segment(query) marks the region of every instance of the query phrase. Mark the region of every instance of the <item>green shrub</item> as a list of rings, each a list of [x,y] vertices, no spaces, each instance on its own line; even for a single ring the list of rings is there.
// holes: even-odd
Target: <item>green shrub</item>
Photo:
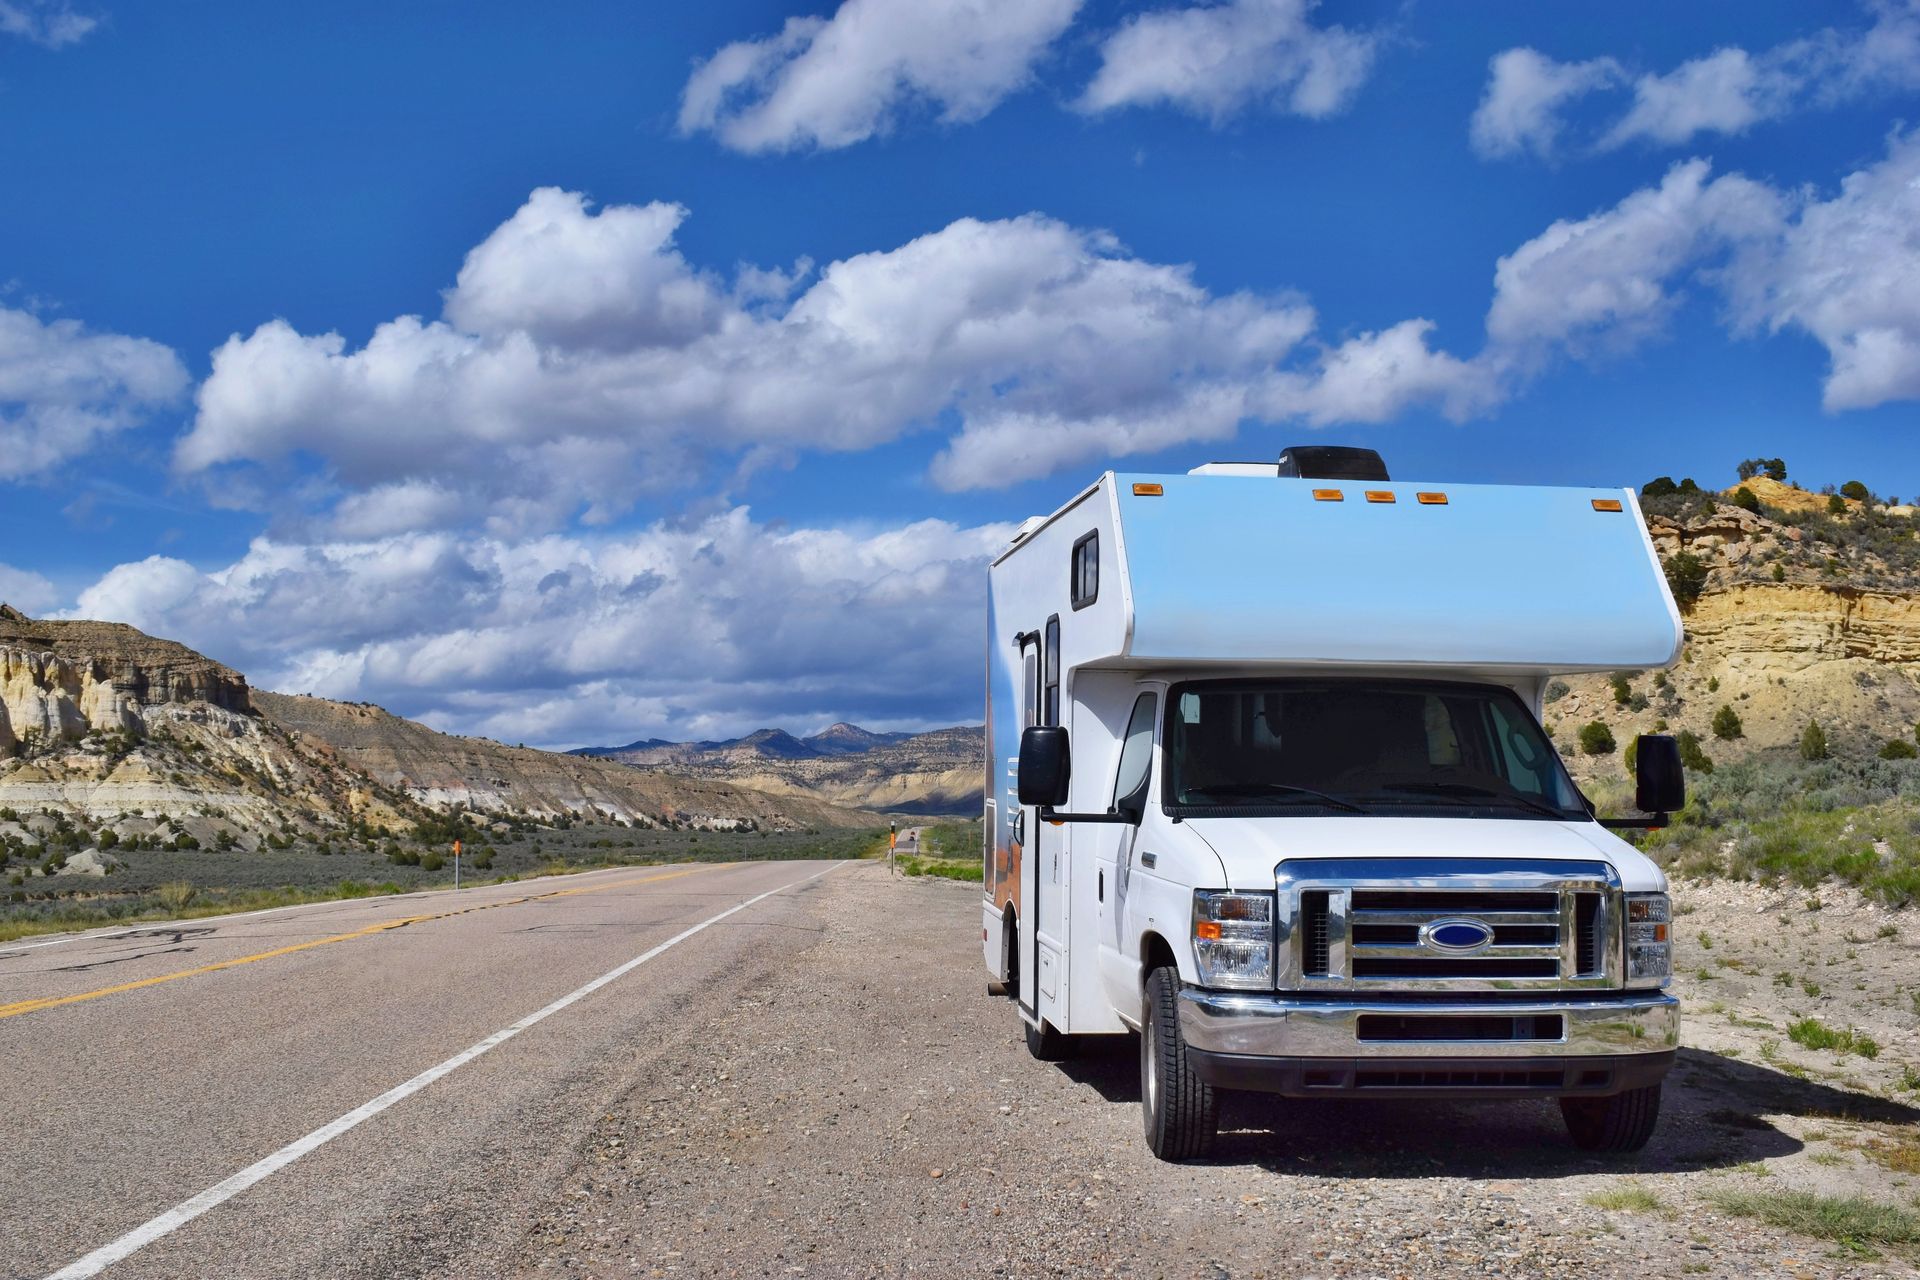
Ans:
[[[1579,744],[1583,753],[1590,756],[1608,755],[1616,749],[1616,742],[1610,729],[1605,723],[1595,720],[1581,727],[1579,731]]]
[[[1879,758],[1885,760],[1896,760],[1913,759],[1920,754],[1913,743],[1903,739],[1890,739],[1877,753]]]
[[[1712,774],[1714,770],[1714,763],[1705,753],[1698,736],[1690,730],[1683,730],[1675,737],[1683,768],[1705,774]]]
[[[437,872],[445,866],[445,858],[439,849],[432,849],[418,856],[418,862],[423,871],[430,872]]]
[[[1696,602],[1706,586],[1709,570],[1704,560],[1690,552],[1683,550],[1664,560],[1663,565],[1670,589],[1677,603],[1688,608]]]
[[[1815,1018],[1808,1017],[1789,1024],[1787,1030],[1788,1038],[1807,1048],[1817,1050],[1831,1050],[1842,1054],[1851,1053],[1870,1059],[1877,1058],[1881,1048],[1872,1038],[1854,1031],[1850,1028],[1842,1030],[1830,1027]]]
[[[1623,752],[1623,761],[1626,772],[1631,777],[1636,773],[1637,765],[1637,754],[1639,737],[1635,736],[1628,743]]]
[[[1744,510],[1757,513],[1760,509],[1759,500],[1752,490],[1743,485],[1738,488],[1732,498],[1733,505]]]
[[[1808,761],[1817,761],[1827,759],[1829,755],[1829,746],[1824,732],[1817,721],[1810,721],[1802,733],[1799,744],[1799,754],[1801,759]]]
[[[1840,489],[1840,496],[1854,501],[1865,502],[1871,497],[1870,492],[1865,484],[1858,480],[1850,480],[1842,485]]]
[[[1846,515],[1848,508],[1845,501],[1839,494],[1834,494],[1828,497],[1827,514],[1834,516]]]
[[[1739,716],[1730,705],[1725,704],[1714,714],[1711,724],[1712,733],[1721,740],[1731,741],[1743,737],[1743,726]]]
[[[1611,679],[1611,688],[1616,705],[1626,706],[1632,698],[1632,690],[1630,682],[1625,675],[1615,674]]]

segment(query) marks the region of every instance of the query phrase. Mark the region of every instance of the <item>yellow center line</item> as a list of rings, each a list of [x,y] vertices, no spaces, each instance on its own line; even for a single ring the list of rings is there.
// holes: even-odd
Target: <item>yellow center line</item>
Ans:
[[[355,930],[193,968],[65,996],[36,998],[0,1005],[0,1020],[55,1007],[79,1003],[292,954],[332,944],[363,938],[411,925],[455,917],[479,911],[549,899],[589,894],[672,879],[704,870],[722,869],[735,864],[709,864],[658,875],[594,886],[570,888],[440,912],[405,917],[377,923]]]

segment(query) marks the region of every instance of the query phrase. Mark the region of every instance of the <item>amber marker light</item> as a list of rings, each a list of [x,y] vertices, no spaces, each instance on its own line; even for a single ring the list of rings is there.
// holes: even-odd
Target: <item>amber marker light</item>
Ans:
[[[1420,492],[1416,495],[1419,505],[1448,505],[1448,495],[1443,492]]]
[[[1593,499],[1591,504],[1593,509],[1600,512],[1623,512],[1623,506],[1619,499]]]
[[[1159,483],[1133,483],[1132,488],[1133,496],[1163,496],[1165,487]]]
[[[1378,503],[1391,504],[1396,502],[1396,494],[1392,491],[1371,491],[1365,491],[1366,500],[1370,503]]]
[[[1223,932],[1221,924],[1216,921],[1202,921],[1197,923],[1194,928],[1195,937],[1203,940],[1216,941],[1222,938]]]
[[[1316,501],[1332,501],[1336,502],[1344,500],[1344,492],[1337,489],[1314,489],[1311,494]]]

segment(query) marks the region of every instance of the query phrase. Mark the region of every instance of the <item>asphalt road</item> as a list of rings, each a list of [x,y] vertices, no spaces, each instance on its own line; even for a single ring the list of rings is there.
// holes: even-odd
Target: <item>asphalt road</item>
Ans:
[[[763,969],[811,923],[831,863],[780,862],[613,870],[468,890],[346,902],[0,947],[0,1092],[6,1115],[0,1150],[0,1276],[386,1275],[433,1251],[425,1242],[458,1239],[558,1182],[583,1135],[630,1080],[636,1053],[677,1037],[676,1008],[749,964]]]

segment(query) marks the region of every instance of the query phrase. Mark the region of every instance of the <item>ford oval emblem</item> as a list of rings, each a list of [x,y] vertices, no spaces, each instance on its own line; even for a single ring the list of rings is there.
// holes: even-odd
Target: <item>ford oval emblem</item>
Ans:
[[[1449,954],[1463,954],[1477,951],[1491,944],[1493,940],[1493,929],[1482,921],[1463,918],[1450,918],[1431,922],[1422,927],[1419,940],[1426,949]]]

